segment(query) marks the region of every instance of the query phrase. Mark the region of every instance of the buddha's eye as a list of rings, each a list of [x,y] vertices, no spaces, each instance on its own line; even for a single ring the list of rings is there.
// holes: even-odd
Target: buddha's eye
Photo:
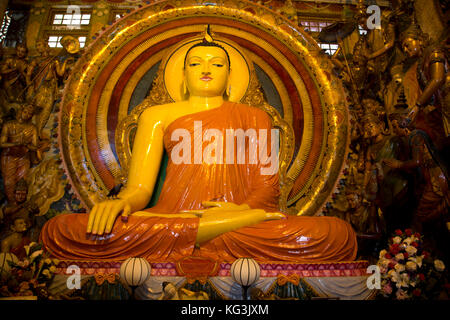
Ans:
[[[194,67],[199,65],[201,64],[197,62],[193,62],[189,64],[190,67]]]
[[[224,66],[223,64],[218,63],[214,63],[213,65],[220,68]]]

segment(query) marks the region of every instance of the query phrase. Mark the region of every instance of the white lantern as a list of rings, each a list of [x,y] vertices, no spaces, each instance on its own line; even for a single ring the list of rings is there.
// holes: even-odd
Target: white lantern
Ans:
[[[151,265],[146,259],[142,258],[131,257],[127,259],[121,264],[120,271],[120,276],[128,285],[132,287],[136,287],[141,285],[147,280],[150,275],[151,271]]]
[[[11,265],[7,262],[10,261],[16,264],[19,260],[14,254],[10,253],[0,253],[0,279],[5,280],[7,279],[10,273]]]
[[[260,275],[260,266],[256,261],[251,258],[240,258],[233,262],[230,270],[232,279],[243,287],[243,295],[244,299],[247,299],[247,289],[259,279]]]

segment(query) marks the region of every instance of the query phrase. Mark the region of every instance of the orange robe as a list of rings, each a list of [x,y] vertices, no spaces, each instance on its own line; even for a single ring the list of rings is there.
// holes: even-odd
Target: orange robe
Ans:
[[[347,222],[333,217],[306,217],[290,216],[285,219],[268,221],[225,233],[195,248],[195,242],[200,218],[129,217],[127,224],[117,219],[110,235],[102,236],[94,236],[86,234],[88,214],[67,214],[55,217],[46,223],[41,232],[41,238],[45,246],[58,258],[77,260],[122,260],[132,256],[144,257],[151,261],[175,261],[190,255],[207,257],[224,262],[231,262],[240,257],[252,257],[259,261],[286,261],[302,263],[325,261],[350,261],[356,258],[357,246],[355,233]],[[170,156],[163,188],[157,204],[146,211],[162,213],[176,213],[182,210],[203,208],[202,201],[210,200],[232,202],[238,204],[246,203],[251,207],[273,212],[278,210],[279,185],[278,174],[265,175],[261,174],[261,169],[270,165],[267,161],[264,166],[260,161],[249,163],[249,148],[252,143],[268,144],[268,151],[265,155],[270,155],[271,127],[271,120],[265,112],[256,108],[227,102],[218,108],[184,116],[176,120],[167,127],[164,137],[164,143],[166,150]],[[195,148],[199,147],[194,133],[200,122],[203,135],[206,129],[216,129],[223,133],[223,163],[195,164]],[[246,164],[237,164],[238,147],[234,145],[234,165],[226,161],[227,146],[226,138],[226,129],[241,129],[245,130],[255,128],[259,139],[251,138],[245,149]],[[191,134],[191,164],[177,164],[171,152],[178,146],[181,140],[172,141],[172,133],[179,128]],[[261,138],[259,129],[266,129],[268,134],[267,140]],[[213,144],[203,137],[202,150]],[[220,157],[216,150],[211,155]],[[177,155],[184,155],[186,149]]]

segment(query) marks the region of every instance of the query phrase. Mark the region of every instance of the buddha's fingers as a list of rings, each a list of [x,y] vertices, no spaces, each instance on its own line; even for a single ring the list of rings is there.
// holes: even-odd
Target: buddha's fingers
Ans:
[[[279,212],[265,212],[266,220],[274,220],[285,219],[286,217],[285,215]]]
[[[98,210],[98,204],[96,204],[92,210],[89,215],[88,223],[86,232],[91,234],[93,226],[96,214]]]
[[[101,202],[103,203],[98,204],[98,206],[96,214],[94,218],[93,226],[92,230],[92,234],[97,234],[98,231],[101,218],[104,213],[105,206],[105,202]]]
[[[107,220],[106,224],[105,233],[110,233],[114,224],[116,218],[122,210],[122,216],[123,216],[127,217],[130,213],[131,209],[129,205],[128,204],[122,205],[117,204],[117,205],[112,208]]]
[[[99,225],[97,230],[97,234],[99,235],[103,235],[104,232],[106,227],[107,223],[108,220],[111,215],[114,204],[115,203],[111,202],[107,201],[109,202],[105,202],[104,210],[102,215],[100,219]]]

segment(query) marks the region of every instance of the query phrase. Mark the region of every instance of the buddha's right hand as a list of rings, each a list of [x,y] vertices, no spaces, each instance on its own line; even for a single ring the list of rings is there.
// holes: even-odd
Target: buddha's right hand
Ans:
[[[87,228],[87,233],[91,233],[95,235],[102,235],[105,233],[110,233],[114,224],[115,220],[120,213],[125,216],[129,215],[131,211],[131,207],[127,200],[121,199],[116,199],[114,200],[107,200],[96,204],[90,212],[89,217]]]

